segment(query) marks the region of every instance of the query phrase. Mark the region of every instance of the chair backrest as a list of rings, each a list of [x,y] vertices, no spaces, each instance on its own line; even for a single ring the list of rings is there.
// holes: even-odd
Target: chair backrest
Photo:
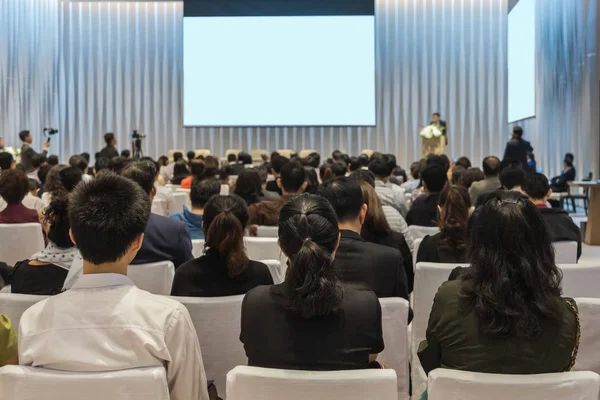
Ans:
[[[201,257],[203,255],[204,251],[205,240],[203,239],[193,239],[192,242],[192,253],[195,258]]]
[[[289,159],[294,151],[290,149],[281,149],[277,150],[277,152],[280,156],[285,157]]]
[[[235,154],[237,157],[239,153],[243,151],[239,149],[227,149],[225,153],[225,158],[226,158],[231,154]]]
[[[485,399],[490,400],[529,400],[533,399],[556,400],[572,399],[585,400],[597,400],[600,387],[600,376],[593,372],[569,372],[534,375],[521,375],[487,374],[445,369],[440,368],[433,371],[429,374],[428,385],[428,400],[460,399],[465,400]]]
[[[312,149],[304,149],[300,151],[298,155],[301,158],[305,158],[309,156],[310,154],[314,153],[318,153],[316,150]]]
[[[195,157],[204,156],[202,157],[207,157],[211,155],[211,150],[209,149],[196,149],[194,150],[195,154]]]
[[[229,195],[230,191],[230,186],[226,184],[222,184],[221,186],[220,195]]]
[[[202,356],[207,378],[214,381],[220,396],[224,398],[226,377],[229,371],[239,365],[246,365],[248,361],[242,344],[239,339],[241,330],[241,306],[244,295],[238,296],[207,298],[187,297],[171,297],[186,306],[189,312],[199,340],[202,351]]]
[[[438,227],[428,227],[422,226],[412,225],[408,227],[409,234],[415,239],[415,240],[420,238],[421,239],[428,235],[434,235],[438,233],[440,231]]]
[[[371,157],[373,155],[374,151],[370,149],[363,149],[361,153],[362,154],[364,154],[368,156],[369,157]]]
[[[575,298],[577,297],[600,298],[600,292],[598,289],[598,282],[600,282],[600,265],[565,264],[558,265],[563,275],[562,284],[563,296]]]
[[[379,300],[382,308],[382,323],[385,348],[383,352],[379,354],[377,360],[388,368],[394,370],[397,376],[398,394],[399,400],[409,400],[409,371],[408,326],[409,304],[407,300],[400,298],[384,298]]]
[[[265,149],[255,149],[251,151],[251,153],[252,161],[256,163],[262,162],[262,156],[263,154],[267,154],[269,152]]]
[[[257,236],[260,237],[278,238],[278,227],[276,226],[261,226],[263,225],[257,227]]]
[[[178,152],[182,153],[185,158],[186,153],[187,152],[181,149],[171,149],[169,150],[168,151],[167,156],[170,162],[172,162],[174,159],[174,153]]]
[[[134,283],[137,287],[148,292],[159,295],[170,295],[175,273],[175,268],[173,263],[169,261],[165,261],[148,264],[128,265],[128,276]]]
[[[283,282],[285,278],[285,275],[281,268],[281,262],[278,260],[259,260],[259,262],[264,263],[268,267],[274,282],[274,284],[278,284]]]
[[[238,366],[227,374],[227,400],[304,400],[308,399],[331,400],[362,400],[366,399],[397,400],[396,376],[395,371],[388,369],[379,369],[344,371],[307,371],[285,370]]]
[[[188,188],[176,188],[175,192],[178,193],[185,193],[188,197],[192,189]]]
[[[11,320],[12,324],[15,328],[18,327],[22,314],[29,308],[36,303],[49,297],[49,296],[30,295],[11,293],[0,293],[0,313],[8,316]]]
[[[168,205],[167,201],[163,199],[154,198],[152,202],[151,211],[154,214],[165,216],[167,215],[167,212],[166,212]]]
[[[173,194],[174,204],[174,208],[173,212],[176,213],[180,213],[184,211],[184,205],[185,207],[188,203],[189,199],[189,194],[185,192],[182,192],[178,190],[176,190]]]
[[[594,298],[575,298],[578,308],[581,327],[581,333],[579,349],[573,371],[592,371],[596,373],[600,373],[600,353],[597,351],[600,347],[600,299]]]
[[[41,224],[37,223],[26,223],[22,224],[0,224],[0,260],[10,265],[14,265],[16,262],[28,259],[34,254],[44,249],[44,241]]]
[[[419,247],[423,240],[422,238],[418,238],[413,240],[413,250],[412,254],[413,262],[413,268],[416,269],[417,262],[417,258]]]
[[[180,188],[180,185],[171,184],[169,183],[170,184],[165,184],[165,186],[164,187],[169,189],[173,192]]]
[[[125,399],[130,400],[170,400],[165,368],[161,367],[154,367],[104,372],[73,372],[52,370],[44,368],[17,366],[8,366],[0,369],[0,392],[3,400],[78,400],[84,397],[89,400]]]
[[[574,241],[562,241],[558,242],[553,242],[553,246],[555,251],[555,264],[576,264],[578,259],[577,258],[577,250],[578,244]]]
[[[270,259],[280,259],[281,252],[279,247],[277,238],[267,237],[244,237],[245,244],[247,252],[249,258],[253,260]]]

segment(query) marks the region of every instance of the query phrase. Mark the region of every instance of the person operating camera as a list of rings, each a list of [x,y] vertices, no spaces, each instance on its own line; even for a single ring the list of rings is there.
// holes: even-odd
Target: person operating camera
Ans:
[[[32,137],[29,130],[24,130],[19,133],[19,138],[23,143],[21,149],[21,159],[20,163],[24,168],[26,173],[31,173],[34,169],[32,163],[32,159],[34,155],[38,154],[31,146],[32,141]],[[44,144],[44,149],[41,155],[45,158],[47,154],[47,150],[50,146],[50,142],[46,141]]]

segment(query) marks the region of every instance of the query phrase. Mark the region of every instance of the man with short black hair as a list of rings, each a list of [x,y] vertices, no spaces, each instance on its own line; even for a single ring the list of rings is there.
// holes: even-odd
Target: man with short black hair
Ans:
[[[439,196],[448,182],[447,173],[442,165],[434,164],[426,167],[421,173],[421,177],[424,193],[414,201],[406,219],[408,225],[426,226],[430,227],[437,226],[438,208]]]
[[[407,299],[412,285],[408,282],[401,253],[397,249],[365,241],[360,234],[367,211],[360,184],[356,181],[347,177],[336,177],[322,184],[316,193],[325,198],[330,202],[336,213],[340,232],[340,242],[334,262],[335,267],[341,272],[342,281],[349,283],[361,285],[375,292],[378,297],[401,297]]]
[[[173,220],[161,215],[151,214],[148,221],[144,235],[144,241],[132,264],[145,264],[163,261],[172,261],[176,268],[182,264],[194,258],[192,254],[191,234],[186,225],[182,222]],[[156,172],[154,163],[146,161],[139,161],[132,163],[125,168],[122,175],[137,183],[149,196],[152,201],[156,194],[156,189],[154,185]]]
[[[524,183],[527,175],[519,163],[515,164],[509,165],[503,168],[499,175],[499,180],[503,190],[509,190],[521,192],[521,188]]]
[[[100,152],[100,157],[103,158],[111,159],[119,156],[119,152],[116,148],[117,141],[114,133],[106,133],[104,136],[104,140],[106,145]]]
[[[266,190],[272,192],[277,192],[281,197],[282,191],[278,185],[277,180],[280,176],[281,168],[290,161],[288,158],[281,156],[277,154],[277,155],[271,158],[270,165],[270,171],[272,175],[276,178],[272,181],[268,181],[266,186]]]
[[[0,171],[6,170],[13,169],[17,166],[16,165],[14,158],[12,154],[7,152],[4,152],[0,153]]]
[[[51,146],[49,141],[44,142],[44,149],[41,153],[37,153],[31,146],[32,140],[33,140],[29,130],[24,130],[19,133],[19,138],[23,143],[21,149],[21,159],[20,163],[23,167],[25,172],[28,173],[32,172],[35,169],[32,164],[32,160],[35,155],[43,156],[42,157],[44,160],[47,154],[47,149]]]
[[[93,178],[88,174],[89,167],[89,163],[87,159],[84,157],[80,155],[74,155],[76,156],[72,156],[69,160],[69,165],[82,171],[82,178],[84,181],[88,181]]]
[[[576,170],[574,166],[574,155],[571,153],[566,153],[564,158],[563,165],[563,171],[560,175],[555,177],[551,179],[551,187],[553,192],[559,193],[564,192],[568,192],[569,188],[568,186],[568,182],[575,181],[576,177]]]
[[[157,366],[165,369],[171,400],[208,400],[207,383],[198,339],[188,311],[182,304],[166,297],[154,295],[137,288],[127,276],[127,268],[141,247],[150,212],[150,199],[140,186],[114,174],[105,174],[78,187],[69,198],[70,235],[83,257],[83,274],[70,290],[39,302],[25,311],[20,321],[19,338],[19,361],[21,365],[76,372],[103,371],[107,372]]]
[[[552,194],[552,190],[545,175],[538,173],[532,173],[527,175],[524,183],[522,187],[522,193],[529,197],[530,199],[539,210],[546,221],[548,225],[554,241],[574,241],[578,243],[577,258],[579,259],[582,253],[581,234],[580,230],[565,210],[558,208],[549,208],[547,205],[549,199]]]
[[[513,129],[512,136],[511,140],[507,143],[503,159],[503,163],[509,163],[513,161],[519,162],[524,170],[527,170],[528,167],[527,162],[527,154],[534,151],[529,141],[523,140],[523,129],[519,126],[515,126]]]
[[[404,218],[408,212],[408,206],[404,195],[405,190],[394,184],[388,181],[396,163],[392,161],[389,156],[378,153],[373,155],[369,164],[369,169],[375,176],[375,190],[383,204],[390,205],[400,212],[400,213]]]
[[[82,180],[83,175],[80,169],[76,167],[68,167],[63,169],[59,173],[60,183],[69,194]]]
[[[488,156],[483,160],[482,165],[483,171],[485,178],[484,180],[478,182],[474,182],[469,189],[469,193],[471,200],[471,204],[477,204],[478,198],[481,194],[494,191],[500,188],[499,174],[501,169],[501,163],[497,156]]]
[[[249,224],[254,225],[273,226],[277,226],[279,221],[279,213],[284,204],[290,199],[303,193],[308,185],[307,180],[306,171],[300,162],[296,161],[289,161],[281,168],[279,177],[276,183],[283,193],[281,199],[274,201],[264,201],[257,203],[251,205],[248,210],[249,214]]]
[[[32,155],[31,160],[31,166],[33,169],[29,172],[27,174],[28,179],[32,179],[36,181],[38,184],[41,183],[38,176],[38,172],[41,166],[46,164],[46,158],[42,155],[37,153]]]
[[[106,170],[110,170],[110,164],[111,164],[109,159],[101,157],[96,162],[93,169],[94,176],[97,176],[101,171]]]

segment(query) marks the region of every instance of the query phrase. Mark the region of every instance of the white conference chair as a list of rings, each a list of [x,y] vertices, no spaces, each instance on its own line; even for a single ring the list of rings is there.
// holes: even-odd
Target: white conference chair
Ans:
[[[298,155],[301,158],[305,158],[309,156],[310,154],[314,153],[318,153],[316,150],[312,149],[304,149],[300,151]]]
[[[293,150],[289,149],[280,149],[276,151],[280,156],[288,158],[288,159],[291,158],[291,157],[294,152]]]
[[[175,213],[180,213],[184,211],[184,206],[188,205],[189,198],[189,194],[185,192],[182,192],[177,190],[173,193],[174,203],[174,208],[176,208],[172,211]]]
[[[159,262],[147,264],[129,265],[127,272],[128,276],[138,288],[158,295],[170,295],[175,273],[175,268],[173,263],[169,261],[162,261],[164,262]]]
[[[270,259],[280,259],[281,252],[278,243],[278,238],[266,237],[244,237],[244,240],[247,252],[249,258],[253,260]]]
[[[225,153],[225,160],[231,154],[235,154],[236,156],[237,157],[242,150],[240,149],[227,149]]]
[[[189,196],[191,189],[187,188],[178,188],[174,191],[177,193],[182,192],[180,193],[185,193]]]
[[[163,216],[167,216],[167,211],[168,205],[167,201],[163,199],[159,199],[155,198],[152,202],[151,211],[154,215],[155,214]]]
[[[257,227],[257,237],[259,237],[278,238],[278,227],[276,226],[264,226],[262,225]]]
[[[39,223],[25,223],[23,224],[0,224],[0,260],[10,265],[14,265],[16,262],[28,259],[34,254],[45,248],[42,228]]]
[[[167,156],[170,162],[173,162],[174,158],[174,154],[177,152],[182,153],[182,154],[185,158],[187,152],[181,149],[171,149],[169,150],[168,151]]]
[[[20,320],[24,312],[34,304],[49,297],[49,296],[30,295],[11,293],[0,293],[0,313],[8,316],[11,320],[13,327],[18,328]]]
[[[597,400],[600,387],[600,376],[593,372],[569,372],[533,375],[514,375],[477,373],[439,368],[429,373],[428,388],[428,400],[445,400],[450,399],[473,400],[503,400],[507,399],[516,400],[529,400],[533,399],[556,400],[574,399],[581,400]]]
[[[285,275],[282,270],[281,266],[281,262],[278,260],[260,260],[258,261],[268,266],[270,272],[273,279],[274,284],[278,284],[283,282],[285,279]]]
[[[600,292],[598,289],[598,282],[600,282],[600,265],[564,264],[558,265],[563,274],[562,284],[563,296],[575,298],[577,297],[600,298]]]
[[[241,322],[241,306],[244,295],[237,296],[209,298],[189,297],[170,297],[181,303],[188,309],[199,340],[202,352],[202,356],[207,378],[214,381],[220,396],[224,397],[226,386],[226,376],[229,371],[239,365],[246,365],[248,362],[243,345],[240,341]]]
[[[413,262],[413,268],[416,269],[417,262],[417,258],[419,247],[423,240],[422,238],[418,238],[413,240],[413,246],[414,246],[412,254]]]
[[[600,299],[594,298],[575,298],[578,308],[581,327],[581,333],[579,349],[573,371],[592,371],[596,373],[600,373],[600,354],[598,350],[600,347]]]
[[[180,185],[170,184],[166,184],[164,187],[169,189],[174,192],[175,191],[180,188]]]
[[[204,250],[205,240],[203,239],[193,239],[192,242],[192,253],[195,258],[199,258],[200,257],[204,254]]]
[[[105,372],[75,372],[52,370],[44,368],[17,366],[0,367],[0,391],[3,400],[79,400],[83,398],[90,400],[124,399],[131,400],[170,400],[166,372],[163,366]]]
[[[384,298],[379,300],[382,310],[382,324],[385,347],[384,351],[378,355],[377,361],[396,372],[397,380],[398,400],[409,400],[409,369],[408,326],[407,328],[409,309],[409,304],[407,300],[400,298]]]
[[[225,184],[222,184],[221,186],[220,195],[229,195],[230,191],[230,186]]]
[[[207,157],[211,155],[211,150],[209,149],[196,149],[194,150],[195,156],[196,158],[200,156]]]
[[[366,399],[389,400],[398,400],[396,377],[395,371],[388,369],[378,369],[343,371],[306,371],[271,369],[242,366],[238,366],[227,374],[227,400],[302,400],[310,399],[329,400],[362,400]]]
[[[414,240],[419,239],[423,239],[425,236],[430,235],[434,235],[436,234],[441,230],[437,227],[429,227],[413,225],[408,227],[409,234],[413,237]]]
[[[362,154],[364,154],[368,156],[369,157],[371,157],[373,155],[374,151],[370,149],[363,149],[361,153]]]
[[[559,242],[553,242],[555,253],[555,264],[576,264],[578,260],[577,255],[577,242],[573,241],[563,241]]]
[[[263,162],[262,155],[264,154],[268,154],[268,151],[265,149],[256,149],[251,151],[252,162],[255,163],[261,163]]]

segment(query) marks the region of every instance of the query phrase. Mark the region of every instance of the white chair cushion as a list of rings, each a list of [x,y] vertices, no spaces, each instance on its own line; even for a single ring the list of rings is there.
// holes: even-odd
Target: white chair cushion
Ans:
[[[594,298],[575,298],[577,304],[581,326],[581,333],[579,350],[573,370],[576,371],[592,371],[600,374],[600,352],[597,351],[600,349],[600,299]]]
[[[278,245],[278,238],[264,237],[244,237],[245,244],[247,252],[249,258],[253,260],[268,259],[280,259],[281,251]]]
[[[428,396],[429,400],[445,400],[450,399],[473,400],[530,400],[534,399],[557,400],[575,399],[580,400],[597,400],[600,387],[600,376],[592,372],[573,372],[533,375],[518,375],[486,374],[444,369],[439,368],[429,373]]]
[[[383,352],[379,354],[377,361],[396,372],[398,388],[398,398],[401,400],[409,400],[409,370],[408,366],[409,362],[408,333],[407,326],[409,310],[409,304],[407,300],[399,298],[385,298],[379,300],[382,308],[382,323],[385,348]]]
[[[7,366],[0,369],[0,391],[3,400],[103,400],[116,399],[139,400],[169,400],[169,393],[165,369],[161,367],[155,367],[117,371],[88,373],[59,371],[41,368],[18,366]]]
[[[184,206],[187,206],[189,209],[191,205],[191,201],[189,198],[189,193],[183,192],[179,190],[181,189],[176,189],[174,193],[173,192],[174,204],[174,208],[173,213],[180,213],[184,211]]]
[[[205,240],[203,239],[193,239],[192,242],[192,253],[195,258],[199,258],[203,255],[204,251]]]
[[[367,399],[388,400],[397,400],[396,373],[389,369],[356,370],[352,371],[332,371],[320,372],[283,370],[238,366],[227,374],[227,400],[234,400],[342,400],[363,400]]]
[[[175,273],[175,268],[173,263],[168,261],[147,264],[129,265],[127,273],[128,276],[138,288],[159,295],[170,295]]]
[[[0,293],[0,313],[8,316],[11,320],[13,327],[18,327],[20,322],[21,317],[26,310],[36,303],[49,297],[50,296],[45,296],[5,293]]]
[[[44,241],[41,224],[37,223],[26,223],[22,224],[0,224],[0,260],[10,265],[14,265],[16,262],[28,259],[34,254],[44,249]]]
[[[428,227],[422,226],[412,225],[408,227],[409,234],[411,235],[414,240],[419,239],[423,239],[425,236],[430,235],[434,235],[438,233],[440,228],[436,227]]]
[[[600,292],[598,289],[598,282],[600,282],[600,266],[593,266],[578,264],[572,264],[570,265],[562,264],[557,266],[561,269],[563,276],[562,284],[563,292],[563,296],[575,298],[579,297],[600,298]]]
[[[278,227],[276,226],[262,226],[262,225],[257,227],[257,237],[261,237],[278,238]]]
[[[563,241],[559,242],[553,242],[555,253],[555,264],[576,264],[578,260],[577,257],[577,249],[578,245],[577,242],[571,241]]]
[[[168,212],[167,214],[168,205],[167,201],[163,199],[159,199],[155,198],[152,202],[151,211],[154,215],[155,214],[163,216],[167,216]]]
[[[423,238],[418,238],[413,241],[414,248],[413,249],[412,255],[413,259],[413,268],[416,269],[417,262],[417,258],[419,247],[423,240]]]

